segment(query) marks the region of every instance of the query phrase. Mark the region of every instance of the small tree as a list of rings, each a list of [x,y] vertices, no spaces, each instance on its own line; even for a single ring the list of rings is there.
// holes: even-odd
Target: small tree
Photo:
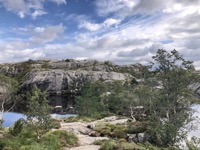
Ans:
[[[40,139],[40,136],[46,131],[50,129],[51,123],[51,115],[50,117],[51,108],[48,103],[47,99],[47,93],[45,92],[43,92],[34,85],[34,86],[31,92],[29,93],[27,93],[28,105],[28,109],[26,113],[27,117],[28,124],[30,125],[31,129],[35,131],[37,135],[37,138]]]
[[[81,116],[96,117],[100,117],[102,114],[107,113],[106,107],[104,101],[102,94],[106,92],[106,87],[104,83],[100,81],[94,82],[88,82],[90,81],[86,82],[82,88],[80,96],[76,97],[76,105],[78,113]]]
[[[0,94],[0,127],[2,126],[3,120],[3,113],[7,112],[13,109],[16,103],[16,98],[15,100],[14,96],[17,90],[18,82],[15,80],[11,78],[4,75],[0,75],[0,87],[1,85]]]
[[[165,146],[173,145],[181,139],[184,138],[184,132],[179,132],[182,127],[191,119],[189,113],[191,104],[194,99],[194,95],[192,91],[187,87],[196,82],[198,78],[198,76],[196,73],[191,61],[187,61],[177,52],[179,51],[174,50],[169,53],[165,50],[159,49],[157,52],[156,56],[153,56],[152,64],[150,68],[153,73],[154,78],[159,82],[160,86],[158,89],[154,88],[156,95],[153,100],[153,105],[151,105],[152,112],[151,113],[151,134],[154,138],[153,141],[160,145]]]

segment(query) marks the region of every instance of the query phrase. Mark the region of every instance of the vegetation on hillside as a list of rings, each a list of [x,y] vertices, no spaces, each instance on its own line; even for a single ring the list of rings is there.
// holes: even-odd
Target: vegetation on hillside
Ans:
[[[52,128],[56,128],[59,127],[55,121],[54,123],[50,116],[50,106],[48,105],[46,92],[43,92],[35,86],[34,86],[31,92],[27,94],[28,105],[28,109],[25,113],[27,116],[27,120],[23,120],[21,119],[16,122],[13,127],[10,127],[9,130],[4,132],[2,136],[4,137],[0,139],[0,149],[3,150],[43,150],[58,150],[65,146],[65,147],[69,147],[78,145],[78,140],[76,136],[72,133],[63,130],[51,131]]]
[[[97,125],[95,129],[96,134],[109,137],[112,140],[104,141],[98,141],[95,143],[101,145],[102,150],[110,150],[114,149],[118,150],[127,149],[150,149],[154,150],[159,149],[176,149],[176,143],[186,138],[186,133],[183,129],[186,124],[191,121],[191,105],[198,100],[188,86],[200,80],[199,76],[195,70],[192,62],[186,60],[175,50],[168,52],[159,48],[155,56],[152,57],[152,61],[150,66],[142,67],[139,74],[128,68],[118,68],[118,71],[131,73],[133,75],[139,76],[144,79],[139,83],[134,79],[131,81],[106,81],[86,82],[81,88],[80,95],[75,98],[75,106],[79,117],[66,119],[65,122],[80,121],[85,121],[102,118],[106,116],[114,115],[125,116],[134,120],[125,125],[115,125],[107,123],[102,125]],[[0,140],[0,149],[4,150],[9,149],[34,150],[38,149],[58,150],[64,146],[70,147],[78,145],[78,140],[76,136],[66,131],[56,131],[52,132],[51,129],[55,127],[59,128],[59,125],[50,118],[51,108],[47,99],[47,93],[42,91],[35,86],[25,96],[27,111],[26,109],[27,120],[18,120],[13,127],[4,132],[3,136]],[[20,73],[14,77],[2,75],[0,77],[1,84],[5,85],[8,90],[0,95],[1,106],[0,110],[4,112],[4,107],[9,110],[15,103],[13,96],[17,94],[18,86],[22,81],[25,74],[30,70],[30,65],[34,62],[30,61],[22,64],[23,68]],[[137,135],[144,132],[145,139],[144,143],[137,143],[128,141],[127,135]],[[199,145],[199,139],[187,141],[188,148],[192,150],[198,149]],[[105,65],[113,65],[110,63],[105,61]],[[48,67],[46,64],[41,67]]]
[[[82,90],[81,96],[77,97],[77,111],[80,116],[98,117],[102,117],[106,114],[114,114],[130,116],[131,117],[146,124],[144,131],[149,136],[148,141],[156,145],[163,147],[173,146],[173,145],[181,140],[185,139],[186,133],[183,129],[184,125],[191,121],[191,105],[195,102],[196,98],[191,90],[188,86],[198,81],[200,76],[196,73],[192,62],[186,60],[175,50],[168,53],[166,50],[159,49],[153,58],[148,70],[150,70],[143,75],[146,77],[144,81],[138,85],[131,84],[130,82],[106,82],[102,81],[86,83]]]

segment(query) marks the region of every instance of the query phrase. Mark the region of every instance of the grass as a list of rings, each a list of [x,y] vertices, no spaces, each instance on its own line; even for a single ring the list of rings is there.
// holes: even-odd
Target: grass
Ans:
[[[30,130],[31,129],[24,128],[20,133],[15,136],[11,135],[13,134],[8,133],[3,137],[5,138],[0,139],[0,150],[59,150],[63,147],[70,147],[77,146],[78,144],[78,138],[72,133],[68,132],[64,130],[58,130],[45,133],[41,138],[41,139],[38,140],[35,133]]]

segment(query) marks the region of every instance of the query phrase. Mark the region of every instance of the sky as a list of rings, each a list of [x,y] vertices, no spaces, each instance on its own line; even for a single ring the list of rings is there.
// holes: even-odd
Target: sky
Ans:
[[[24,61],[31,59],[44,59],[48,58],[55,59],[86,59],[109,60],[119,64],[132,64],[136,63],[147,64],[151,61],[151,57],[155,54],[158,49],[164,49],[168,51],[175,49],[179,51],[185,59],[193,61],[196,68],[200,69],[200,0],[111,0],[0,0],[0,63],[10,63]]]

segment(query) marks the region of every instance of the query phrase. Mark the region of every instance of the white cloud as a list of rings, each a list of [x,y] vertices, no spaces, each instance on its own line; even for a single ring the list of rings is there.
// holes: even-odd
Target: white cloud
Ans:
[[[117,19],[110,18],[106,19],[103,23],[103,25],[104,25],[108,27],[110,27],[110,26],[119,24],[121,21],[122,20]]]
[[[164,7],[167,3],[166,1],[156,0],[96,0],[95,3],[95,4],[97,8],[97,13],[101,16],[113,15],[116,16],[124,18],[124,17],[133,15],[135,13],[150,13],[155,12],[159,10]]]
[[[39,16],[41,16],[46,14],[48,13],[42,10],[35,10],[31,15],[33,19],[35,19]]]
[[[56,3],[59,5],[63,4],[67,4],[67,1],[65,0],[49,0]]]
[[[65,29],[65,27],[61,24],[59,25],[54,26],[42,27],[37,27],[35,28],[33,34],[35,34],[31,37],[30,38],[30,43],[35,44],[43,44],[54,41],[54,40],[58,39],[60,35],[64,33]]]
[[[32,16],[33,19],[36,19],[37,16],[41,16],[42,15],[47,14],[47,13],[44,9],[43,5],[46,0],[14,0],[0,0],[0,5],[1,5],[7,9],[7,10],[17,14],[20,18],[23,18],[28,15]],[[66,0],[49,0],[52,2],[58,4],[56,5],[67,4]]]
[[[11,11],[18,14],[21,18],[24,18],[25,14],[28,13],[29,9],[27,8],[26,3],[24,0],[13,0],[15,1],[11,0],[0,0],[0,3],[9,11]]]
[[[64,44],[55,44],[51,41],[61,38],[59,36],[63,34],[65,29],[63,25],[52,26],[28,27],[16,29],[16,31],[27,33],[29,38],[25,41],[21,41],[21,44],[17,44],[13,42],[4,43],[0,43],[1,55],[1,58],[8,58],[8,60],[18,60],[19,54],[16,54],[24,51],[26,55],[20,55],[23,60],[32,55],[36,58],[42,57],[57,58],[91,58],[105,60],[111,60],[120,63],[147,63],[151,60],[151,56],[155,54],[155,52],[158,48],[162,48],[169,50],[177,49],[186,59],[195,61],[195,66],[200,68],[200,63],[199,59],[200,53],[200,29],[199,31],[200,24],[199,19],[200,21],[200,0],[191,0],[190,3],[186,0],[171,0],[167,1],[155,0],[98,0],[96,3],[99,15],[108,15],[109,17],[103,16],[104,20],[101,22],[96,22],[88,17],[83,15],[81,16],[71,15],[68,19],[76,18],[79,24],[79,28],[86,28],[84,32],[78,31],[70,35],[66,35],[67,39]],[[37,45],[33,50],[30,46]],[[39,9],[39,5],[33,5],[36,7]],[[72,38],[73,42],[67,41]],[[26,56],[29,52],[30,56]],[[3,48],[1,45],[6,45]],[[28,15],[25,12],[24,15]],[[126,17],[130,15],[132,17]]]
[[[82,23],[79,25],[79,28],[84,28],[90,31],[96,31],[102,28],[102,26],[103,25],[94,23],[86,22],[86,21]]]
[[[91,23],[87,21],[83,20],[78,21],[80,22],[79,24],[79,28],[84,28],[90,31],[97,31],[105,27],[111,27],[111,26],[120,24],[121,20],[117,19],[109,18],[104,21],[105,22],[99,23]]]

